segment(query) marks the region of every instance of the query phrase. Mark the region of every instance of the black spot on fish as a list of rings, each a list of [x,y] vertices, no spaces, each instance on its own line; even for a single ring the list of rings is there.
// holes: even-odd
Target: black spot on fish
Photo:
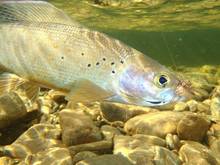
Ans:
[[[97,67],[100,63],[98,62],[96,63]]]
[[[91,67],[91,64],[86,65],[89,67]]]
[[[119,62],[122,64],[125,62],[122,60]]]
[[[115,71],[113,69],[112,73],[115,74]]]
[[[84,56],[84,53],[81,53],[82,56]]]
[[[64,58],[62,55],[61,59],[63,60]]]
[[[111,65],[114,65],[116,63],[112,62]]]
[[[106,58],[103,58],[103,61],[106,61]]]

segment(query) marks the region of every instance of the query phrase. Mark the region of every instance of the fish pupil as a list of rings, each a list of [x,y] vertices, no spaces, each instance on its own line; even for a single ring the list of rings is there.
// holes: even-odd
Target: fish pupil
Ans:
[[[163,75],[159,78],[159,82],[161,85],[165,85],[167,82],[168,81],[164,75]]]

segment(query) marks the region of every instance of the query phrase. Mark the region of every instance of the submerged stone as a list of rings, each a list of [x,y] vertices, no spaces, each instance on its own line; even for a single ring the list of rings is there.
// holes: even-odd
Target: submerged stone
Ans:
[[[127,121],[124,128],[127,133],[131,135],[138,134],[143,134],[156,136],[164,138],[168,133],[175,134],[177,133],[177,126],[178,122],[187,114],[191,112],[182,112],[164,111],[160,111],[162,112],[158,112],[141,115],[135,117]]]
[[[168,165],[179,164],[177,165],[181,164],[181,162],[177,155],[162,146],[166,146],[166,142],[162,139],[154,136],[142,135],[136,135],[134,136],[115,136],[114,141],[114,154],[121,155],[125,156],[126,157],[133,163],[137,165],[145,165],[162,164],[164,163]]]
[[[108,154],[99,156],[86,159],[77,163],[76,165],[105,165],[103,164],[108,165],[132,165],[132,163],[126,158],[120,155],[109,155],[111,154],[107,155]]]
[[[56,147],[63,146],[61,143],[60,139],[61,131],[60,129],[53,125],[45,124],[36,124],[30,128],[25,132],[14,142],[10,145],[5,146],[1,148],[2,151],[4,155],[16,158],[24,159],[27,155],[34,154],[38,153],[39,152],[52,147]]]
[[[5,94],[0,97],[0,129],[4,128],[12,124],[16,121],[20,119],[26,115],[27,114],[27,110],[24,103],[20,97],[15,92],[12,92]]]
[[[69,152],[66,148],[55,147],[53,148],[49,148],[45,150],[34,155],[31,155],[27,156],[25,160],[24,159],[24,164],[29,164],[29,165],[33,164],[46,165],[54,164],[61,165],[73,165],[72,159]]]
[[[73,164],[75,164],[80,161],[90,158],[95,157],[98,155],[93,152],[87,151],[83,151],[81,152],[80,152],[75,155],[74,154],[73,160]]]
[[[207,120],[203,118],[202,117],[195,114],[189,114],[185,116],[184,116],[179,122],[177,126],[177,133],[181,140],[182,139],[187,140],[202,141],[208,130],[210,125],[210,121]]]
[[[179,137],[177,135],[167,134],[165,139],[166,141],[167,147],[172,150],[178,150],[180,146],[181,146]]]
[[[100,131],[98,127],[96,127],[94,123],[90,117],[81,112],[75,112],[74,110],[68,109],[64,109],[66,110],[63,110],[59,113],[60,123],[62,131],[62,139],[63,143],[67,146],[69,146],[86,143],[98,141],[102,140],[102,136]]]
[[[196,112],[197,110],[197,106],[198,102],[194,100],[191,100],[187,102],[187,104],[189,108],[190,111],[192,112]]]
[[[74,146],[70,146],[69,149],[71,153],[72,156],[74,156],[78,153],[84,151],[90,151],[98,153],[108,153],[112,152],[113,144],[112,140],[105,140],[96,142],[89,143],[76,145]]]
[[[211,101],[210,106],[211,113],[213,120],[215,120],[220,121],[220,97],[215,97],[217,98],[213,98]]]
[[[0,165],[13,165],[17,163],[16,161],[9,157],[0,157]]]
[[[209,165],[217,165],[220,163],[217,160],[217,159],[212,152],[212,151],[205,146],[197,142],[190,141],[186,141],[184,145],[180,148],[179,153],[179,154],[181,158],[184,162],[184,163],[192,165],[196,164]]]
[[[111,139],[116,135],[121,135],[121,133],[117,128],[107,125],[105,125],[101,127],[101,131],[105,139],[107,139],[107,140]]]
[[[131,118],[138,115],[142,114],[146,114],[151,112],[155,112],[159,110],[157,110],[152,108],[136,106],[132,105],[129,105],[117,103],[111,103],[105,102],[101,104],[101,111],[103,118],[110,122],[120,121],[125,122]]]
[[[220,164],[220,155],[219,157],[220,153],[220,139],[215,139],[210,145],[210,149],[215,156],[219,164]]]
[[[179,111],[179,112],[183,111],[187,111],[189,109],[188,105],[184,102],[177,102],[179,103],[175,104],[174,109],[174,111]]]

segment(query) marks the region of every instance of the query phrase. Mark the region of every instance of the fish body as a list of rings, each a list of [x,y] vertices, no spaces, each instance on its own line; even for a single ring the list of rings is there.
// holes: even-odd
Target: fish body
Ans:
[[[157,62],[138,51],[117,40],[110,37],[104,34],[75,24],[68,21],[63,20],[64,17],[55,21],[49,17],[50,19],[43,20],[40,14],[38,21],[32,16],[39,13],[32,14],[31,6],[36,6],[40,9],[47,7],[47,9],[58,11],[55,7],[45,2],[37,1],[37,3],[33,1],[18,1],[11,1],[11,3],[3,3],[3,9],[8,13],[10,21],[5,21],[4,16],[0,26],[0,67],[7,71],[15,74],[24,79],[39,85],[63,91],[69,94],[69,98],[79,101],[83,100],[102,99],[128,103],[146,106],[156,106],[170,103],[185,99],[189,93],[188,88],[175,74]],[[24,13],[18,12],[14,12],[16,8],[24,9],[28,11],[25,16],[18,17]],[[30,16],[26,16],[29,12]]]

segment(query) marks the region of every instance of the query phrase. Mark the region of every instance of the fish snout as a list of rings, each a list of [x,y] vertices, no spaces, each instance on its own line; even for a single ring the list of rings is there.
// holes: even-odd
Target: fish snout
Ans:
[[[193,90],[192,85],[191,87],[191,82],[189,81],[180,81],[180,82],[177,87],[176,91],[176,95],[185,99],[182,100],[189,100],[193,98],[194,97]]]

